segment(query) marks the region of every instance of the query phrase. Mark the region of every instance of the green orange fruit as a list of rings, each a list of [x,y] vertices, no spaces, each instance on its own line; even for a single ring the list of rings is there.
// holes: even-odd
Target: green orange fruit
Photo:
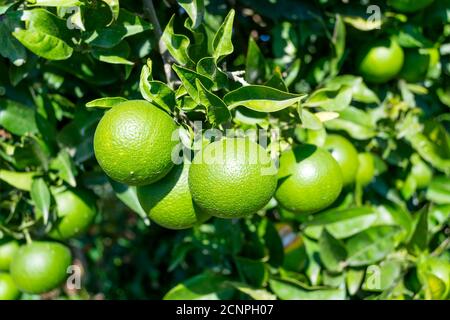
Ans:
[[[280,158],[279,183],[275,196],[281,206],[292,212],[302,214],[311,214],[322,210],[328,207],[338,198],[343,186],[343,176],[338,162],[333,158],[329,152],[324,149],[311,145],[301,145],[294,148],[283,153]]]
[[[423,9],[430,5],[435,0],[388,0],[388,5],[400,12],[405,13],[412,13]]]
[[[373,156],[369,153],[360,153],[358,156],[359,161],[359,165],[356,177],[356,180],[360,185],[365,186],[371,183],[375,175],[375,164]]]
[[[11,264],[10,271],[12,278],[19,289],[24,292],[38,294],[44,293],[52,290],[58,287],[67,278],[67,270],[72,262],[71,251],[65,246],[55,242],[36,242],[22,246],[15,255]]]
[[[400,77],[411,83],[423,81],[426,77],[432,62],[432,54],[435,61],[435,53],[429,50],[437,50],[435,49],[422,50],[416,49],[406,49],[405,52],[405,58],[403,67],[400,73]]]
[[[208,145],[195,155],[189,173],[189,185],[194,202],[206,213],[213,216],[224,218],[236,218],[245,217],[255,213],[266,205],[274,194],[277,184],[276,171],[272,162],[265,149],[256,143],[244,138],[226,138]]]
[[[349,140],[341,136],[332,134],[327,136],[325,143],[323,147],[329,151],[333,157],[338,163],[342,171],[343,176],[343,180],[344,186],[349,185],[355,182],[355,180],[359,164],[358,153],[356,149]]]
[[[18,250],[19,248],[19,244],[17,241],[13,240],[4,240],[0,242],[0,271],[8,271],[10,267],[11,262],[14,255]]]
[[[209,216],[201,211],[193,202],[189,188],[188,179],[190,165],[186,163],[185,164],[177,165],[172,169],[170,173],[160,180],[152,184],[146,186],[138,187],[137,192],[138,198],[142,207],[148,214],[151,220],[166,228],[178,230],[192,227],[207,220]]]
[[[95,155],[100,165],[107,175],[117,181],[131,185],[145,185],[155,182],[165,176],[173,168],[172,152],[177,143],[172,137],[173,133],[177,128],[176,124],[168,114],[146,101],[136,100],[131,100],[119,104],[111,108],[102,118],[97,127],[94,138],[94,145]]]
[[[404,62],[404,54],[403,50],[399,45],[395,39],[381,39],[369,43],[363,47],[357,58],[357,69],[366,81],[376,83],[384,83],[389,81],[396,77],[401,70]]]
[[[10,274],[6,273],[0,272],[0,300],[13,300],[17,299],[20,295],[20,291],[19,290],[15,284]]]
[[[57,208],[57,213],[58,219],[55,225],[49,235],[54,239],[63,240],[78,236],[87,230],[92,223],[97,213],[96,199],[93,193],[87,190],[78,188],[69,188],[61,192],[56,193],[54,196]]]

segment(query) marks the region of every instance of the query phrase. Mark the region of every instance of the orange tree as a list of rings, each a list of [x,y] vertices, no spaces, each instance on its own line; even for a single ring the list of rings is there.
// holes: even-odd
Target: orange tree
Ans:
[[[0,298],[141,299],[449,299],[450,288],[449,218],[450,214],[450,119],[449,0],[362,1],[226,0],[133,1],[129,0],[0,0]],[[44,259],[46,264],[36,265],[36,259]]]

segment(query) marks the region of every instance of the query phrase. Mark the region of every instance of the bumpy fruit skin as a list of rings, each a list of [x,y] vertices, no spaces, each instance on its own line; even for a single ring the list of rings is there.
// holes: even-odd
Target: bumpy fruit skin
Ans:
[[[75,237],[85,232],[92,223],[97,213],[96,200],[94,195],[92,192],[82,189],[76,189],[70,188],[58,193],[54,196],[57,208],[58,220],[50,233],[51,237],[58,240],[64,240]]]
[[[384,39],[371,42],[362,48],[357,58],[357,68],[359,73],[363,76],[366,81],[376,83],[384,83],[395,78],[402,68],[404,61],[404,51],[394,39]]]
[[[207,214],[222,218],[240,218],[254,214],[268,203],[274,194],[277,184],[276,171],[270,158],[264,148],[248,139],[238,138],[226,138],[210,144],[197,153],[190,168],[189,175],[189,185],[194,202]]]
[[[360,185],[365,186],[371,183],[375,175],[375,166],[373,156],[369,153],[360,153],[358,156],[359,161],[359,165],[357,173],[356,180]]]
[[[11,262],[14,255],[19,249],[19,245],[17,241],[13,240],[9,241],[3,242],[0,242],[0,271],[8,271],[10,267]]]
[[[412,13],[423,9],[430,5],[430,4],[434,2],[434,0],[388,0],[388,5],[400,12],[405,13]]]
[[[14,300],[18,298],[20,294],[19,290],[15,284],[10,274],[6,273],[0,273],[0,300]]]
[[[400,77],[401,77],[408,82],[413,83],[422,81],[426,78],[429,68],[431,65],[431,51],[423,52],[416,49],[409,49],[405,51],[405,57],[403,67],[400,73]]]
[[[280,158],[279,181],[279,186],[275,196],[281,206],[292,212],[299,214],[311,214],[322,210],[328,207],[338,198],[343,186],[343,178],[341,170],[336,160],[325,150],[312,145],[301,145],[294,148],[283,153]]]
[[[188,183],[189,164],[176,165],[164,178],[153,184],[136,188],[137,192],[138,198],[143,209],[147,212],[149,217],[160,226],[170,229],[178,230],[192,227],[207,220],[210,216],[202,212],[193,202]]]
[[[13,279],[18,288],[22,291],[29,293],[39,294],[47,292],[58,287],[67,278],[67,268],[71,265],[72,257],[69,249],[63,245],[55,242],[35,242],[21,247],[14,257],[11,265],[10,272]]]
[[[359,164],[358,153],[355,147],[345,138],[341,136],[331,134],[333,135],[328,135],[324,145],[324,148],[328,150],[336,161],[337,161],[342,171],[343,176],[343,180],[344,186],[354,184]]]
[[[99,123],[94,136],[94,145],[95,155],[100,165],[107,175],[120,182],[131,185],[145,185],[155,182],[165,176],[173,167],[171,154],[178,141],[172,141],[172,134],[178,128],[170,116],[155,106],[145,101],[133,100],[121,103],[108,110]]]

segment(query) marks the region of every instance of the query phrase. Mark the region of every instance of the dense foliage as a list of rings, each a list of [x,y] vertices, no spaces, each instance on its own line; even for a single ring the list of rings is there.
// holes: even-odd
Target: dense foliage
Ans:
[[[450,0],[425,1],[416,10],[405,1],[273,0],[181,0],[153,1],[111,0],[0,0],[0,283],[7,273],[9,263],[4,256],[26,242],[58,241],[71,248],[74,264],[82,268],[81,288],[66,286],[42,295],[21,292],[22,299],[49,298],[78,299],[201,299],[448,299],[450,295]],[[136,188],[111,180],[100,168],[93,152],[94,132],[105,111],[124,101],[144,98],[174,118],[179,126],[184,148],[189,152],[208,142],[200,129],[263,129],[270,133],[268,149],[274,160],[290,146],[309,144],[325,147],[331,133],[345,137],[357,149],[361,172],[348,168],[342,173],[351,175],[338,199],[328,208],[312,214],[293,213],[273,200],[262,210],[246,219],[213,218],[188,230],[169,230],[152,223],[138,201]],[[18,292],[10,292],[3,297],[18,297]],[[322,193],[319,186],[311,196]],[[73,216],[67,204],[79,214]]]

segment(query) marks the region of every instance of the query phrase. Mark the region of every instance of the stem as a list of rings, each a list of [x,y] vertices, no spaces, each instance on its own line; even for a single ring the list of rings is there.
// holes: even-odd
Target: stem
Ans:
[[[23,232],[25,239],[27,244],[31,244],[32,242],[32,240],[28,231],[28,229],[24,229]]]
[[[154,30],[157,42],[158,42],[159,52],[163,61],[164,67],[165,76],[169,87],[173,88],[173,84],[176,79],[172,69],[173,58],[168,51],[166,46],[161,39],[163,33],[152,0],[143,0],[144,9],[144,13],[154,26]]]

